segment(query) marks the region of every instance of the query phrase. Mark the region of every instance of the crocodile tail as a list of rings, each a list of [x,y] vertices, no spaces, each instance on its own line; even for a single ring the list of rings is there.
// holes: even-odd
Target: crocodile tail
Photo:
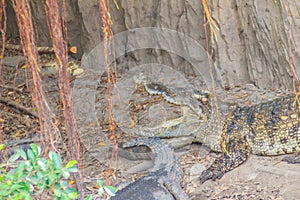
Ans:
[[[137,146],[142,146],[142,145],[146,146],[150,148],[154,155],[154,163],[152,171],[156,171],[160,169],[165,168],[168,164],[176,162],[176,158],[171,147],[167,144],[163,143],[160,139],[161,138],[155,138],[139,137],[141,138],[134,139],[131,141],[123,145],[123,148],[127,148]]]

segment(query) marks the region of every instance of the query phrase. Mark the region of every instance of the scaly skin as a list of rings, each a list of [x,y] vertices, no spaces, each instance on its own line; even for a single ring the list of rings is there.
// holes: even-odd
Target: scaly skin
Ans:
[[[160,95],[168,102],[175,105],[186,106],[188,107],[201,117],[202,113],[205,109],[202,105],[207,103],[210,94],[208,91],[204,90],[197,90],[189,88],[171,88],[159,83],[155,83],[151,82],[141,73],[141,74],[136,75],[133,77],[133,81],[137,84],[142,84],[146,91],[147,91],[149,95]]]
[[[209,93],[203,90],[197,103],[201,109],[193,113],[185,111],[180,119],[170,120],[155,129],[143,133],[150,137],[184,138],[188,136],[194,136],[193,142],[199,142],[216,152],[222,152],[221,158],[216,159],[210,167],[201,174],[200,179],[201,183],[211,179],[215,180],[220,178],[227,172],[233,169],[246,161],[250,154],[262,155],[264,156],[279,155],[293,153],[298,153],[300,150],[300,132],[299,127],[300,125],[299,108],[293,94],[256,105],[248,107],[238,107],[230,112],[221,109],[221,121],[224,125],[220,135],[217,130],[217,117],[207,101]],[[155,87],[147,88],[153,84],[144,80],[143,78],[141,82],[144,86],[146,91],[152,95],[159,95],[168,94],[163,97],[167,100],[175,96],[179,99],[188,96],[190,100],[195,92],[189,92],[190,95],[182,95],[178,89],[171,89],[164,86],[159,86],[155,83]],[[180,100],[176,105],[184,106],[193,111],[196,104],[192,105],[185,104]],[[194,127],[194,129],[184,130],[177,128],[185,123],[185,127]],[[300,158],[296,159],[285,159],[289,162],[300,162]],[[196,112],[199,116],[194,117]]]
[[[149,95],[158,95],[162,96],[165,101],[178,106],[182,106],[182,116],[174,119],[167,120],[163,122],[156,127],[144,127],[136,133],[138,135],[146,137],[175,138],[183,136],[192,136],[199,126],[201,122],[207,121],[207,114],[209,111],[209,105],[207,104],[210,94],[207,90],[197,90],[189,88],[176,88],[168,87],[162,84],[158,83],[154,83],[148,80],[148,78],[143,75],[143,72],[134,76],[133,79],[134,83],[141,84]]]
[[[246,161],[250,154],[262,155],[264,156],[279,155],[300,152],[300,128],[299,107],[295,102],[294,95],[289,95],[289,96],[275,99],[271,101],[248,107],[238,107],[231,112],[226,116],[225,121],[220,138],[223,147],[222,155],[217,159],[213,163],[210,167],[201,174],[200,181],[202,183],[210,179],[214,180],[219,179],[227,172],[233,169]],[[220,140],[216,139],[218,135],[217,132],[212,132],[206,130],[199,135],[197,140],[211,147],[211,149],[219,152],[222,148],[220,146]]]
[[[172,200],[176,199],[181,200],[186,200],[190,198],[188,197],[180,186],[180,183],[183,177],[183,172],[181,168],[180,163],[169,146],[161,142],[159,138],[138,138],[124,145],[123,147],[130,147],[144,145],[150,147],[154,154],[154,165],[152,171],[146,176],[141,178],[122,189],[117,192],[116,196],[110,198],[114,200],[120,199],[125,200],[149,199],[153,200],[158,199]]]

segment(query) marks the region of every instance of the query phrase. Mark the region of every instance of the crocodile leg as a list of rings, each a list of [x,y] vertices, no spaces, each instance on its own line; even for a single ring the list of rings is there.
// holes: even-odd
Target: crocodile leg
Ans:
[[[300,163],[300,153],[299,151],[296,155],[290,156],[285,156],[282,160],[290,164],[293,164]]]
[[[244,140],[246,139],[239,139],[233,138],[227,143],[226,147],[226,151],[222,153],[221,157],[217,158],[213,163],[207,170],[203,171],[200,177],[200,182],[203,183],[208,180],[210,179],[214,180],[219,179],[227,172],[235,168],[247,160],[247,159],[250,154],[250,148],[249,144]]]
[[[174,183],[174,180],[164,180],[165,182],[163,183],[164,185],[167,189],[174,197],[177,200],[189,200],[189,197],[187,195],[183,190],[178,184]]]

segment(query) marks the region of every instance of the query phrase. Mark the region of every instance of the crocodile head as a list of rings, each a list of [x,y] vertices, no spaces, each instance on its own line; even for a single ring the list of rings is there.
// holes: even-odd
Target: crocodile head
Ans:
[[[146,82],[147,80],[147,79],[143,72],[140,72],[140,73],[133,76],[133,80],[135,84],[141,84]]]

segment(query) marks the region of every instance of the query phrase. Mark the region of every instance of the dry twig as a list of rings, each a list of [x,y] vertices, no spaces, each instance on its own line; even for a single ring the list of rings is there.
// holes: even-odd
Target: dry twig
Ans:
[[[29,108],[28,108],[11,100],[3,97],[0,97],[0,103],[3,103],[7,105],[12,106],[17,109],[23,112],[31,115],[37,118],[38,118],[38,114],[35,112],[31,110],[33,109]]]

